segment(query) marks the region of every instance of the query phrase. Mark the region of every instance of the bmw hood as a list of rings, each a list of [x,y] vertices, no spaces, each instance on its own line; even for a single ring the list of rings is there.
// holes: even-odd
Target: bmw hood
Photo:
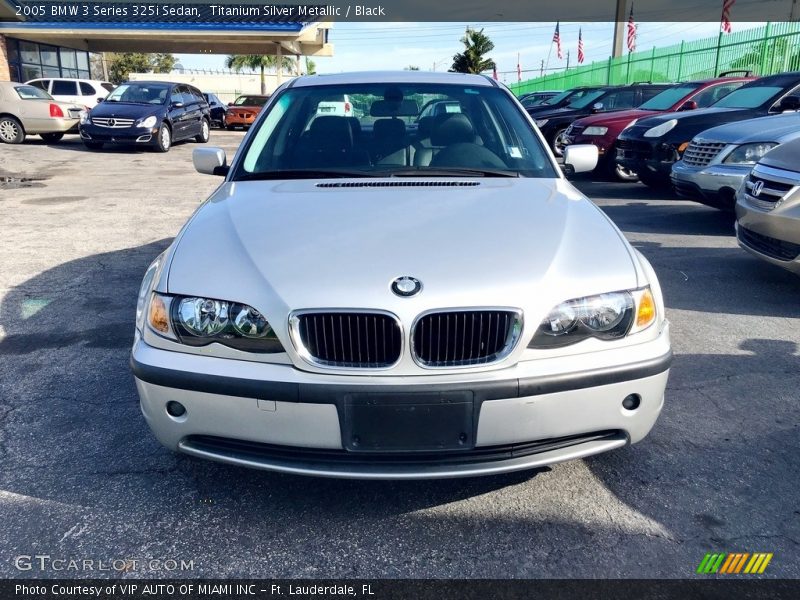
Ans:
[[[796,137],[800,129],[800,112],[791,112],[785,114],[773,115],[730,123],[706,130],[697,136],[705,141],[714,141],[735,144],[755,142],[781,142],[785,136]]]
[[[434,179],[396,179],[227,182],[192,216],[174,244],[167,279],[160,282],[159,290],[181,295],[199,295],[245,303],[258,307],[268,318],[281,319],[292,309],[349,307],[388,309],[408,318],[428,308],[490,306],[532,309],[539,320],[556,304],[574,297],[638,287],[637,270],[633,251],[609,219],[565,180],[520,178]],[[407,275],[421,280],[424,291],[414,298],[398,298],[390,290],[392,280]]]

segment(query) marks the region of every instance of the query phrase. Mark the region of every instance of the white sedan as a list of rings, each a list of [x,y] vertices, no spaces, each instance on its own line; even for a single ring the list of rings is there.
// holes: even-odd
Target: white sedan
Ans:
[[[660,286],[648,261],[628,243],[611,221],[565,179],[561,171],[591,171],[598,158],[594,146],[571,146],[560,168],[528,116],[505,87],[479,75],[402,72],[299,77],[276,91],[228,166],[222,149],[195,149],[196,169],[225,177],[223,182],[146,272],[138,300],[136,330],[131,362],[145,419],[165,447],[199,457],[257,468],[309,475],[363,478],[436,478],[493,474],[532,468],[620,448],[644,439],[661,412],[672,354]],[[319,103],[340,95],[358,99],[366,114],[359,119],[319,113]],[[460,112],[419,118],[420,108],[433,99],[459,103]]]

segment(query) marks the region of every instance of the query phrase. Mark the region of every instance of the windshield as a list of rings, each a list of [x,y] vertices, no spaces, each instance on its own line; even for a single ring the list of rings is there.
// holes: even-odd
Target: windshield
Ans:
[[[169,95],[169,85],[156,83],[126,83],[119,86],[112,91],[106,98],[105,102],[121,102],[143,104],[154,104],[156,105],[165,104]]]
[[[757,108],[775,96],[782,92],[784,88],[775,86],[756,86],[750,87],[746,86],[732,92],[711,106],[714,108],[720,108],[724,107],[735,108]]]
[[[14,88],[19,97],[24,100],[33,99],[37,99],[54,100],[48,93],[41,89],[30,85],[21,85]]]
[[[605,94],[605,90],[587,90],[571,100],[567,107],[573,109],[582,109],[600,97]]]
[[[646,110],[653,110],[664,111],[669,109],[686,96],[698,89],[699,85],[683,85],[675,87],[669,88],[658,94],[640,106],[639,109]]]
[[[263,106],[267,102],[268,98],[261,96],[240,96],[235,100],[234,105],[239,106]]]
[[[574,90],[566,90],[562,92],[550,98],[549,98],[542,102],[543,105],[547,105],[556,104],[560,102],[566,98],[578,92]]]
[[[287,88],[256,125],[243,154],[233,180],[296,178],[414,176],[466,176],[555,177],[556,173],[547,154],[526,117],[502,88],[445,84],[404,83],[400,84],[359,84],[328,86],[302,86]],[[338,95],[347,97],[352,105],[351,116],[319,112],[319,105]],[[459,107],[460,112],[443,111],[420,117],[421,107],[436,105]]]

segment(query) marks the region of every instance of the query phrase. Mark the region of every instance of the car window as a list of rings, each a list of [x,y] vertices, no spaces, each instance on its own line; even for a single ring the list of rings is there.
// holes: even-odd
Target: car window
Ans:
[[[631,108],[636,105],[636,90],[632,89],[626,89],[624,90],[614,91],[603,97],[600,101],[603,105],[603,110],[614,110],[627,108]]]
[[[351,169],[367,175],[385,176],[399,170],[419,173],[466,169],[497,172],[528,177],[555,177],[550,158],[524,113],[505,91],[500,87],[420,83],[362,84],[290,87],[282,91],[263,119],[257,123],[233,179],[281,178],[283,173],[291,172],[295,176],[314,178],[320,170]],[[319,107],[331,104],[331,98],[343,98],[360,110],[351,112],[320,112]],[[429,111],[429,118],[419,118],[423,106]],[[448,111],[446,106],[457,107],[459,112]],[[430,107],[441,105],[440,112]]]
[[[46,91],[48,91],[50,82],[50,80],[38,80],[36,81],[32,81],[28,84]]]
[[[175,104],[184,102],[183,94],[182,94],[180,86],[173,87],[170,97],[170,103],[174,105]]]
[[[78,95],[77,82],[73,81],[58,80],[54,80],[51,89],[51,94],[55,96],[59,95],[74,96]]]
[[[649,100],[654,97],[661,93],[665,88],[663,87],[644,87],[640,89],[641,93],[641,97],[639,101],[639,105],[640,104],[645,101]]]
[[[745,81],[740,81],[736,82],[729,82],[722,84],[711,86],[699,92],[690,99],[696,102],[699,108],[704,108],[713,104],[726,96],[746,83]]]
[[[207,103],[207,101],[205,97],[198,89],[190,87],[189,89],[195,101],[200,103],[201,104]]]
[[[715,108],[757,108],[782,92],[784,88],[776,86],[745,86],[732,92],[712,105]]]
[[[100,84],[102,88],[103,88],[109,92],[112,92],[115,88],[114,84],[104,82]]]
[[[188,87],[184,86],[180,86],[179,88],[181,95],[183,99],[182,101],[184,105],[189,106],[197,103],[197,100],[192,92]]]
[[[681,85],[669,88],[662,91],[645,102],[638,108],[645,110],[651,110],[664,111],[670,108],[683,98],[690,94],[700,86],[696,85]]]
[[[43,99],[52,100],[52,97],[46,92],[40,88],[29,85],[21,85],[14,88],[19,97],[24,100],[31,99]]]
[[[604,90],[593,90],[582,93],[580,91],[577,95],[578,97],[572,100],[567,106],[568,108],[575,109],[580,109],[584,108],[594,101],[599,98],[605,93]]]
[[[267,102],[267,98],[260,96],[241,96],[235,99],[234,105],[241,106],[262,106]]]
[[[79,82],[80,91],[82,95],[87,96],[92,96],[96,94],[94,87],[90,84],[85,82]]]
[[[154,104],[156,105],[165,104],[167,99],[170,88],[168,84],[156,83],[141,83],[131,82],[117,86],[107,97],[105,102],[121,102],[141,104]]]

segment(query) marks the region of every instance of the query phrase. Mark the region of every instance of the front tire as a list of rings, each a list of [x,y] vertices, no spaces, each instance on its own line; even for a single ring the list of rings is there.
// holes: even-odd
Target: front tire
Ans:
[[[41,138],[48,144],[56,143],[64,137],[64,133],[44,133],[40,134]]]
[[[204,119],[203,118],[201,126],[201,133],[194,137],[197,143],[207,143],[210,138],[210,126],[208,120]]]
[[[157,134],[156,146],[156,150],[163,153],[168,152],[172,144],[172,136],[170,128],[166,123],[162,123]]]
[[[20,121],[13,117],[9,116],[0,117],[0,142],[10,144],[19,144],[23,142],[25,138],[25,131]]]
[[[567,128],[561,128],[554,134],[551,146],[554,153],[557,157],[563,157],[563,150],[565,146],[564,142],[564,138],[565,134]]]
[[[233,125],[226,125],[226,129],[229,131],[231,131],[235,130],[236,127]]]

